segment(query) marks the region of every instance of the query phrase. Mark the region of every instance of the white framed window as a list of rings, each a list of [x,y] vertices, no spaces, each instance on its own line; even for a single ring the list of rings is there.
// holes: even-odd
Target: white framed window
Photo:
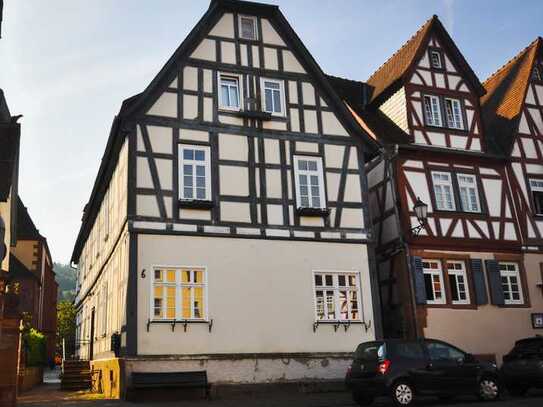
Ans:
[[[439,51],[435,50],[431,50],[430,52],[430,56],[431,66],[434,68],[439,68],[439,69],[443,68],[443,66],[441,54]]]
[[[151,304],[151,315],[153,320],[207,320],[207,291],[206,270],[202,267],[183,267],[155,266],[153,270]]]
[[[300,156],[294,156],[294,168],[297,208],[319,208],[326,209],[324,182],[322,163],[322,157]]]
[[[505,304],[510,305],[520,305],[524,303],[521,280],[520,277],[519,264],[512,262],[500,262],[499,267]]]
[[[457,99],[449,98],[445,98],[445,108],[447,120],[447,126],[450,128],[463,130],[464,129],[462,109],[460,101]]]
[[[219,108],[225,110],[230,110],[237,111],[241,110],[242,102],[242,96],[240,76],[233,74],[229,74],[219,73],[219,79],[218,77],[219,87]]]
[[[427,299],[427,304],[445,304],[446,300],[445,287],[443,281],[443,274],[440,260],[427,260],[423,259],[422,261]]]
[[[180,199],[185,200],[200,200],[211,201],[211,190],[210,147],[197,145],[179,144],[179,166],[180,170],[179,183],[179,189]]]
[[[535,213],[539,215],[543,215],[543,179],[530,179],[529,182],[533,200],[534,202],[534,207]]]
[[[479,196],[476,176],[469,174],[457,174],[457,178],[460,196],[460,201],[463,211],[470,212],[481,212],[481,208]]]
[[[470,304],[469,288],[466,271],[465,262],[463,261],[447,261],[446,265],[448,278],[450,289],[451,300],[452,304]]]
[[[338,321],[361,320],[360,280],[358,272],[314,271],[313,276],[314,279],[315,315],[316,320]]]
[[[249,40],[258,40],[257,29],[257,20],[255,16],[251,16],[239,15],[239,34],[241,38]]]
[[[436,209],[441,210],[453,211],[456,209],[452,181],[451,174],[447,172],[440,172],[432,171],[432,177],[433,185],[436,203]]]
[[[274,115],[284,116],[286,111],[285,107],[284,88],[284,82],[279,80],[263,78],[261,78],[261,82],[262,102],[263,111],[270,113]]]
[[[442,125],[441,111],[441,107],[440,98],[436,96],[430,95],[425,95],[424,98],[425,120],[427,125],[441,127]]]

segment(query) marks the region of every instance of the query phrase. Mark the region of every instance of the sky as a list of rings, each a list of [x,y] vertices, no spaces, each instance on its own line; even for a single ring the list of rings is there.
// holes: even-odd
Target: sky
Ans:
[[[54,261],[68,263],[80,225],[84,205],[88,201],[104,150],[113,117],[118,113],[122,101],[144,89],[208,8],[209,0],[5,0],[3,29],[0,41],[0,87],[4,90],[12,115],[23,114],[22,129],[19,193],[41,234],[47,238]],[[482,81],[537,37],[543,35],[543,2],[539,0],[516,2],[497,0],[381,0],[266,0],[278,6],[324,71],[330,74],[364,81],[405,42],[434,14],[438,15],[465,58]]]

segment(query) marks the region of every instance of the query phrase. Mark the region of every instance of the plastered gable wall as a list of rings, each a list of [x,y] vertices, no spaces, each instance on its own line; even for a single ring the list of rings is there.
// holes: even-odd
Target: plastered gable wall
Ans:
[[[169,222],[175,231],[199,232],[198,225],[214,224],[226,227],[212,230],[223,234],[232,232],[231,227],[239,227],[243,233],[250,233],[250,228],[265,227],[314,228],[304,234],[307,238],[317,237],[318,230],[327,229],[335,237],[341,238],[342,229],[360,237],[365,227],[362,193],[363,187],[360,142],[351,137],[334,111],[327,102],[328,98],[312,76],[307,73],[295,51],[267,18],[257,17],[257,41],[247,41],[239,38],[238,16],[226,11],[188,55],[180,61],[167,86],[147,101],[144,119],[139,121],[136,130],[136,214],[139,220],[136,227],[164,229]],[[180,207],[178,200],[180,184],[179,144],[209,145],[211,152],[212,195],[218,199],[212,208],[205,210]],[[296,214],[293,155],[319,155],[323,161],[327,202],[331,212],[327,218],[303,217]],[[276,79],[282,83],[284,114],[267,120],[254,119],[242,114],[219,108],[218,77],[221,73],[239,77],[242,107],[249,98],[260,109],[263,79]],[[280,231],[283,237],[293,237],[293,232]],[[349,174],[342,175],[344,168]]]
[[[483,148],[478,96],[474,93],[463,72],[459,69],[458,65],[440,38],[432,34],[429,39],[406,84],[407,114],[410,131],[415,143],[464,150],[479,151]],[[462,119],[464,130],[425,126],[424,95],[434,95],[456,99],[460,101],[463,110]],[[442,69],[431,68],[430,59],[430,51],[436,51],[440,53],[442,62]],[[441,118],[443,123],[447,122],[444,100],[442,100]]]

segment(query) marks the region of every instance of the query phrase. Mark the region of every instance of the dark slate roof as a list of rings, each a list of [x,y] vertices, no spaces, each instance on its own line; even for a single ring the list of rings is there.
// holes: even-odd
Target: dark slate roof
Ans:
[[[489,138],[488,146],[494,145],[505,154],[509,154],[514,144],[514,140],[531,76],[534,64],[542,49],[543,39],[540,36],[489,77],[483,84],[487,92],[481,99],[482,112],[485,129],[485,137]]]
[[[14,281],[26,279],[34,279],[40,282],[38,276],[27,268],[12,252],[9,259],[9,270],[8,277],[9,281]]]
[[[454,59],[460,66],[468,81],[473,87],[474,91],[480,96],[484,93],[484,88],[475,74],[445,29],[437,16],[433,15],[430,19],[425,22],[414,35],[375,72],[370,77],[367,82],[373,89],[369,102],[378,104],[386,99],[386,97],[394,92],[402,84],[406,74],[414,63],[420,58],[431,32],[435,33],[442,41],[441,45],[449,51]]]
[[[18,198],[17,221],[17,239],[24,240],[41,240],[42,238],[32,219],[29,214],[27,209],[24,205],[19,196]]]
[[[375,140],[381,145],[394,144],[406,144],[410,142],[410,136],[406,133],[384,114],[379,110],[367,104],[368,95],[371,91],[366,83],[328,75],[328,79],[332,84],[337,92],[347,105],[354,118],[363,130],[364,130]]]
[[[16,123],[16,119],[11,116],[3,91],[0,88],[0,201],[6,201],[14,181],[16,181],[14,174],[16,167],[17,159],[19,148],[19,139],[20,137],[19,124]]]
[[[233,11],[268,17],[286,37],[296,54],[300,56],[302,64],[307,71],[315,76],[329,96],[333,107],[337,109],[338,114],[344,119],[351,132],[358,134],[368,151],[374,151],[379,147],[365,132],[360,130],[349,111],[328,81],[324,73],[280,11],[278,6],[246,1],[230,0],[211,0],[209,8],[192,30],[155,77],[141,93],[124,101],[120,111],[113,122],[106,148],[90,199],[85,208],[81,226],[71,258],[71,262],[77,262],[89,232],[90,227],[95,219],[108,182],[118,158],[118,153],[127,133],[123,127],[124,121],[133,115],[138,114],[160,89],[167,86],[177,75],[179,62],[184,56],[189,54],[197,45],[199,40],[218,20],[224,11]]]

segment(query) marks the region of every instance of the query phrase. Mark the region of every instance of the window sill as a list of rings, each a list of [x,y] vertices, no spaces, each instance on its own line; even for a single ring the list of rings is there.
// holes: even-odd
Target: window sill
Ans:
[[[213,325],[213,319],[188,319],[184,320],[170,319],[148,319],[147,324],[147,333],[150,329],[150,325],[155,324],[167,324],[171,326],[172,333],[173,331],[174,333],[176,325],[183,325],[183,331],[186,332],[189,325],[197,324],[208,325],[208,331],[211,333]]]
[[[214,203],[213,201],[205,200],[179,200],[178,202],[179,208],[192,209],[210,209],[214,207]]]
[[[324,218],[329,216],[330,212],[330,209],[326,208],[317,208],[303,207],[301,208],[297,208],[296,211],[299,216],[305,216],[322,217]]]
[[[237,116],[252,119],[257,119],[269,121],[270,120],[274,117],[271,113],[269,113],[261,111],[253,111],[241,110],[235,112]]]

